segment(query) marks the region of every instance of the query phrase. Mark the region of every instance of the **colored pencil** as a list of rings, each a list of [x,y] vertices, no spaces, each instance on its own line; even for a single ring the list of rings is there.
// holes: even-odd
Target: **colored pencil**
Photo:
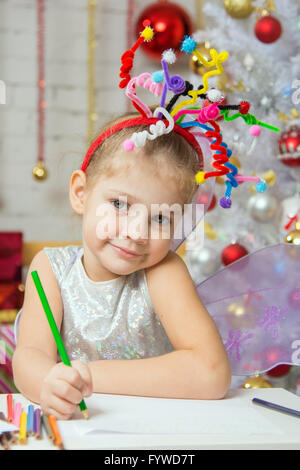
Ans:
[[[31,274],[37,290],[39,296],[52,333],[57,346],[57,348],[63,363],[68,366],[71,366],[71,364],[65,348],[54,318],[51,310],[37,271],[32,271]],[[88,412],[87,407],[83,399],[79,404],[80,409],[84,417],[88,420]]]
[[[300,416],[300,411],[289,408],[270,402],[257,398],[253,398],[252,401],[254,403],[274,410],[288,414],[299,418]]]
[[[21,415],[20,424],[19,439],[19,443],[22,444],[26,444],[27,440],[27,413],[23,411]]]
[[[38,408],[34,411],[34,434],[36,439],[41,439],[42,435],[41,434],[41,410],[42,409]]]
[[[22,404],[19,402],[18,401],[15,405],[14,409],[13,420],[13,424],[19,428],[20,426],[20,418],[22,410]]]
[[[33,435],[34,431],[34,406],[32,405],[28,405],[27,418],[27,435],[29,436]]]
[[[10,424],[11,423],[13,422],[13,401],[12,396],[13,395],[9,394],[7,396],[7,420]]]
[[[51,427],[49,421],[48,416],[47,416],[43,414],[42,417],[42,423],[45,429],[49,440],[53,442],[54,442],[54,435]]]
[[[62,451],[64,448],[62,440],[57,424],[56,419],[54,415],[49,415],[49,422],[53,432],[55,439],[54,444],[60,448]]]

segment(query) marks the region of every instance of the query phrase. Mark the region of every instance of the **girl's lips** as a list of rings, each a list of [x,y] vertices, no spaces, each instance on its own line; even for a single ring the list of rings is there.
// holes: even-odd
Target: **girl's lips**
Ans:
[[[111,245],[118,253],[127,258],[131,258],[140,256],[139,254],[131,253],[130,253],[124,249],[123,249],[112,244]]]

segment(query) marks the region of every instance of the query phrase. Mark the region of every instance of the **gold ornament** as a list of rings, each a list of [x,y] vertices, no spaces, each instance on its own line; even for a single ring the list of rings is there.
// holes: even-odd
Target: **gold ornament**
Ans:
[[[235,156],[231,156],[229,161],[239,169],[240,169],[241,165],[241,164],[240,160],[236,157]],[[225,180],[226,178],[222,176],[217,176],[216,179],[216,183],[221,184],[225,184]]]
[[[223,0],[223,4],[225,9],[230,16],[238,19],[245,18],[250,16],[254,9],[252,5],[252,0]]]
[[[291,244],[296,245],[300,245],[300,221],[296,222],[296,229],[290,232],[285,238],[285,242]]]
[[[287,255],[288,256],[293,259],[300,263],[300,252],[299,248],[300,244],[300,221],[296,221],[296,228],[292,231],[285,237],[285,241],[288,245],[285,246]]]
[[[41,181],[47,179],[48,175],[48,172],[44,165],[45,164],[41,161],[39,161],[36,167],[34,167],[32,171],[33,175],[33,176],[36,180]]]
[[[233,302],[228,305],[226,314],[227,320],[231,327],[236,328],[252,328],[256,325],[257,319],[257,314],[254,308],[246,303]]]
[[[185,242],[180,245],[180,246],[176,251],[177,254],[183,259],[185,259],[186,253],[186,242]]]
[[[274,0],[265,0],[263,6],[254,8],[255,12],[256,20],[257,22],[261,17],[270,15],[272,12],[276,11],[275,2]]]
[[[203,64],[195,55],[192,55],[190,59],[190,67],[193,72],[198,75],[202,76],[206,73],[208,69]],[[200,53],[207,61],[211,61],[210,48],[210,43],[208,41],[201,43],[197,44],[197,49]]]
[[[298,119],[300,116],[296,108],[292,108],[290,115],[284,114],[284,113],[280,111],[277,116],[284,124],[288,124],[291,120]]]
[[[256,375],[252,377],[250,377],[248,378],[243,385],[242,388],[247,389],[269,388],[273,388],[272,384],[270,382],[260,375]]]
[[[216,240],[218,239],[218,235],[217,237],[218,232],[214,230],[212,225],[205,221],[204,220],[204,225],[205,235],[212,240]]]

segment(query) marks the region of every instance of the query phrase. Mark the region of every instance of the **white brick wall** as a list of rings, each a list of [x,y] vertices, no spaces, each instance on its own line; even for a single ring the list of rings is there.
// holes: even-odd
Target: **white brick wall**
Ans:
[[[0,78],[6,84],[6,105],[0,104],[0,231],[22,230],[25,240],[81,240],[81,224],[78,216],[73,217],[68,195],[70,174],[80,165],[86,151],[87,119],[87,0],[45,0],[45,72],[47,105],[45,119],[45,159],[50,177],[43,182],[38,182],[32,178],[32,170],[37,160],[37,46],[36,39],[37,23],[36,0],[0,0]],[[126,48],[126,22],[127,0],[98,0],[96,24],[97,41],[96,56],[96,101],[100,127],[118,111],[126,111],[126,101],[118,87],[118,77],[121,55]],[[145,57],[137,51],[134,72],[153,71],[159,68],[158,64]],[[172,69],[173,74],[187,70],[187,58],[182,58]],[[193,17],[195,13],[195,0],[186,0],[178,3],[185,7]],[[136,18],[143,8],[155,0],[136,0]]]

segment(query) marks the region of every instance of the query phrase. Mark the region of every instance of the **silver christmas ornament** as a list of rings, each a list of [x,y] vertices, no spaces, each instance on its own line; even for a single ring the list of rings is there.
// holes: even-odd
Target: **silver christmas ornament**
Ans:
[[[197,249],[186,252],[186,261],[189,268],[191,272],[193,279],[197,280],[204,276],[209,276],[217,271],[221,265],[221,261],[220,254],[215,250],[208,247],[204,247],[198,250]]]
[[[251,196],[248,202],[248,210],[250,214],[256,221],[260,222],[267,223],[273,220],[277,216],[278,216],[281,209],[279,201],[275,197],[265,193],[258,193],[252,196]]]

